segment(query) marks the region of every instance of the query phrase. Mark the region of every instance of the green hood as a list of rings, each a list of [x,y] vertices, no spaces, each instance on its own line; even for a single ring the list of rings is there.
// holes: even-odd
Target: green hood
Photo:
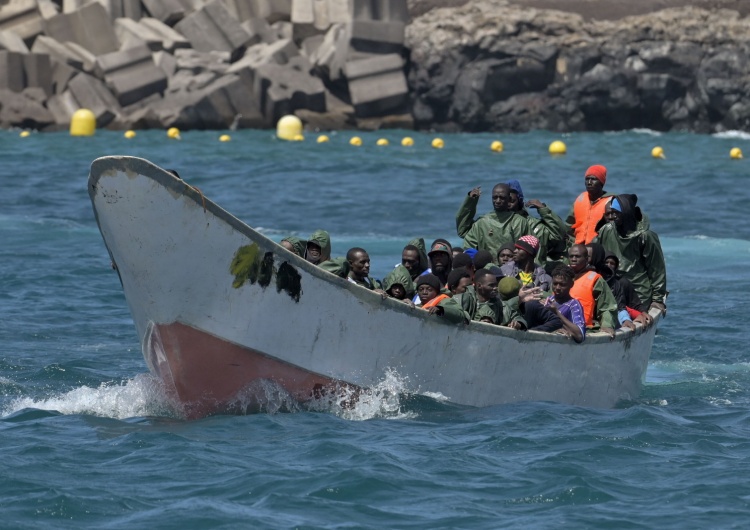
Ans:
[[[317,244],[321,249],[321,262],[329,260],[331,255],[331,243],[330,236],[327,231],[321,230],[316,230],[310,237],[307,241]]]
[[[397,265],[383,280],[383,290],[388,291],[394,284],[400,284],[405,288],[407,298],[412,298],[415,291],[414,285],[409,272],[403,265]]]
[[[304,257],[306,249],[307,242],[295,236],[288,236],[281,240],[281,242],[287,241],[291,244],[293,248],[295,253],[301,257]]]
[[[408,244],[417,247],[419,251],[419,264],[421,271],[426,271],[429,267],[429,262],[427,254],[426,249],[425,243],[423,238],[415,238],[408,242]]]

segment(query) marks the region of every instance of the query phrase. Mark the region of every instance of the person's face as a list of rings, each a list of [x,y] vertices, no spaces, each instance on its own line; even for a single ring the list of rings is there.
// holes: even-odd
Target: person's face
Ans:
[[[438,292],[433,286],[425,284],[421,284],[417,289],[417,293],[422,304],[423,305],[438,296]]]
[[[511,190],[509,197],[509,201],[508,210],[511,211],[520,211],[523,207],[523,205],[519,203],[519,197],[518,193]]]
[[[524,250],[519,248],[515,248],[513,252],[513,258],[515,262],[520,263],[526,263],[531,257],[529,253]]]
[[[450,255],[446,252],[435,252],[430,255],[431,267],[434,272],[444,272],[449,270],[450,266]]]
[[[588,263],[588,257],[586,247],[577,245],[573,245],[568,252],[569,263],[571,268],[577,273],[584,269]]]
[[[400,284],[394,284],[389,290],[390,295],[394,298],[401,300],[405,299],[406,293],[404,287]]]
[[[350,262],[351,270],[355,277],[360,278],[364,278],[369,275],[370,267],[370,259],[367,253],[360,252],[354,255],[354,259]]]
[[[603,193],[603,184],[595,177],[590,175],[585,177],[585,187],[587,192],[591,195],[598,197]]]
[[[504,187],[493,187],[492,198],[493,208],[498,211],[509,211],[510,201],[510,192],[508,188]]]
[[[562,276],[555,276],[552,280],[552,290],[554,295],[556,299],[560,299],[564,300],[568,298],[571,287],[572,289],[572,284],[566,277]]]
[[[618,229],[622,224],[622,214],[618,210],[612,209],[610,205],[608,204],[605,209],[605,220],[608,222],[614,222]]]
[[[514,250],[508,249],[503,249],[499,252],[498,257],[498,259],[501,264],[505,264],[514,259],[514,254],[515,254]]]
[[[402,253],[402,265],[410,272],[411,272],[417,269],[419,265],[419,253],[414,250],[404,250]]]
[[[498,295],[497,286],[497,279],[492,275],[485,275],[474,283],[477,294],[486,300],[492,300]]]
[[[460,279],[459,283],[457,285],[452,291],[453,294],[461,294],[465,292],[467,287],[471,285],[472,281],[470,277],[465,277]]]
[[[616,260],[612,258],[607,258],[605,261],[605,265],[613,271],[611,272],[616,272],[617,270],[617,265],[618,265]]]
[[[306,249],[306,258],[309,262],[317,265],[320,261],[321,257],[321,247],[314,243],[308,241]]]

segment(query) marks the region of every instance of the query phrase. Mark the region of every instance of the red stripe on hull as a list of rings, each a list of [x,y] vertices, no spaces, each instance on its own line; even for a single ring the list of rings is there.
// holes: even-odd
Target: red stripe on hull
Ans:
[[[211,414],[245,412],[237,410],[237,397],[255,384],[270,381],[281,387],[297,402],[304,402],[329,392],[325,390],[342,386],[353,387],[282,361],[256,350],[230,342],[182,323],[176,322],[169,324],[159,324],[154,326],[147,344],[147,355],[154,370],[164,382],[168,390],[174,394],[184,407],[185,415],[190,418],[204,417]]]

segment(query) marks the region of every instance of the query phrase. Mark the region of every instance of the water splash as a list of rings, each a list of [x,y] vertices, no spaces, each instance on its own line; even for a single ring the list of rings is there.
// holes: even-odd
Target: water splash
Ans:
[[[750,133],[744,131],[734,130],[725,131],[713,134],[712,136],[716,138],[725,139],[733,139],[750,140]]]
[[[111,382],[103,383],[97,388],[82,386],[62,394],[43,399],[24,397],[15,399],[1,412],[4,417],[29,408],[55,411],[65,414],[83,414],[120,419],[144,416],[181,417],[180,409],[167,395],[161,381],[149,374],[140,374],[134,378],[120,383]]]

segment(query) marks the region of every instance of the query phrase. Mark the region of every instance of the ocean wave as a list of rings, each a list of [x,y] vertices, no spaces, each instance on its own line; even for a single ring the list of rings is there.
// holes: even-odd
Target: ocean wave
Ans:
[[[729,130],[731,131],[726,131],[715,133],[712,135],[714,138],[725,139],[731,139],[750,140],[750,133],[744,131],[734,130]]]

